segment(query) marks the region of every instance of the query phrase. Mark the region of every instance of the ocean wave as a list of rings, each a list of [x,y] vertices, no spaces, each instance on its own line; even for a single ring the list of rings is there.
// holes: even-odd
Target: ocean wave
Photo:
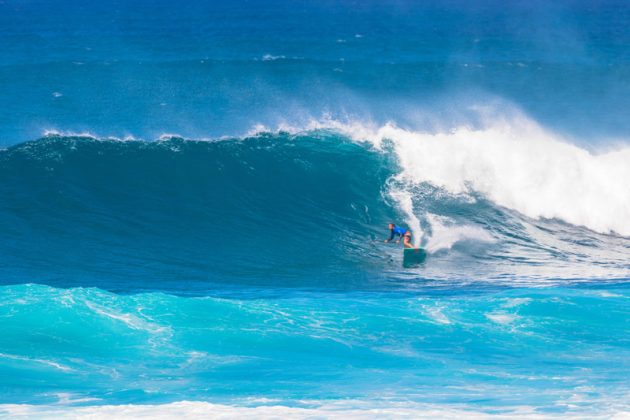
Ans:
[[[19,267],[4,276],[24,279],[41,278],[45,261],[64,261],[75,273],[61,276],[68,280],[84,273],[89,285],[99,286],[100,273],[127,279],[136,266],[147,275],[174,282],[181,275],[199,285],[240,281],[263,285],[271,275],[289,285],[313,286],[370,287],[392,286],[392,282],[374,282],[368,278],[408,276],[400,267],[401,253],[382,244],[387,222],[396,221],[412,228],[415,243],[431,252],[432,263],[410,272],[427,279],[455,279],[466,273],[478,280],[502,278],[522,282],[554,279],[627,278],[625,229],[630,195],[624,193],[627,149],[597,154],[578,148],[527,120],[506,121],[475,130],[464,127],[450,132],[424,133],[395,127],[323,118],[297,127],[285,124],[274,130],[256,125],[246,137],[189,140],[167,133],[157,141],[126,140],[50,133],[47,137],[0,151],[1,189],[6,202],[0,227],[9,241],[3,244],[5,257]],[[33,254],[33,238],[47,246]],[[243,248],[256,249],[255,260]]]
[[[181,242],[182,237],[199,243],[201,231],[209,238],[222,238],[220,257],[240,261],[236,249],[240,244],[229,232],[232,225],[248,231],[248,244],[264,243],[273,238],[275,248],[263,247],[269,263],[282,256],[283,267],[274,271],[277,275],[290,274],[292,264],[310,262],[289,248],[301,243],[321,258],[324,254],[333,268],[356,270],[356,264],[365,264],[365,252],[372,254],[369,238],[381,235],[383,225],[396,217],[396,212],[407,210],[425,221],[430,232],[431,219],[420,211],[406,209],[395,201],[396,191],[385,181],[395,175],[395,162],[386,164],[378,154],[323,134],[314,138],[260,137],[248,142],[201,143],[171,140],[157,144],[133,142],[126,145],[70,139],[26,145],[9,150],[10,160],[28,151],[27,161],[40,163],[29,168],[36,171],[11,186],[21,190],[40,191],[46,197],[31,197],[30,211],[42,213],[42,219],[52,224],[63,217],[70,230],[88,229],[79,243],[100,237],[101,241],[118,241],[123,231],[141,239],[157,235],[152,219],[162,226],[160,234],[167,242],[190,250],[192,243]],[[89,220],[96,215],[109,230],[100,232]],[[207,244],[205,261],[214,260],[217,253],[212,244]],[[73,184],[71,194],[47,194]],[[163,198],[176,190],[180,201],[170,203]],[[197,222],[197,231],[189,231],[183,220]],[[40,200],[65,206],[39,208]],[[428,233],[428,245],[443,240]],[[20,197],[19,191],[8,191],[7,197]],[[133,218],[124,217],[125,207],[131,209]],[[37,189],[29,187],[42,180],[46,182]],[[412,200],[432,199],[415,194]],[[469,206],[455,199],[457,207]],[[327,252],[332,239],[334,252]],[[226,268],[209,270],[225,273]],[[317,215],[312,213],[313,206],[319,209]],[[364,173],[374,173],[373,177],[364,177]],[[462,220],[450,223],[458,227]],[[297,229],[297,238],[290,234]]]
[[[160,293],[116,294],[93,288],[62,289],[39,285],[0,286],[0,302],[25,301],[20,305],[0,305],[0,318],[4,326],[0,342],[0,382],[10,385],[0,397],[0,403],[25,403],[30,405],[0,405],[0,416],[113,416],[157,413],[204,414],[215,408],[236,415],[273,415],[271,405],[284,414],[340,416],[373,413],[420,415],[456,413],[522,415],[609,415],[627,409],[627,349],[618,346],[620,338],[627,337],[627,287],[521,289],[497,291],[448,290],[410,294],[373,292],[329,293],[282,291],[277,297],[253,291],[240,297],[183,297]],[[187,412],[181,405],[154,405],[183,399],[199,402],[198,410]]]
[[[376,264],[366,264],[365,250],[373,246],[370,235],[384,235],[382,227],[396,212],[383,201],[381,187],[391,173],[386,159],[360,146],[329,135],[295,137],[285,134],[277,136],[258,136],[249,140],[195,141],[171,138],[156,142],[101,140],[85,137],[49,137],[10,148],[0,154],[0,170],[5,181],[0,187],[6,200],[0,229],[10,241],[3,242],[7,267],[18,267],[4,275],[31,278],[40,277],[42,265],[52,261],[86,274],[85,280],[100,274],[125,278],[136,268],[143,267],[158,278],[168,271],[174,279],[181,270],[206,283],[246,277],[253,281],[264,281],[270,274],[279,279],[320,277],[322,265],[330,275],[376,269]],[[255,258],[242,249],[257,250]]]

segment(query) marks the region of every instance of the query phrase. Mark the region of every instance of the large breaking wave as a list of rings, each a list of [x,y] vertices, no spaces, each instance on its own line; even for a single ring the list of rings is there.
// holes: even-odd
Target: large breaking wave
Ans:
[[[36,281],[65,286],[82,285],[112,286],[112,279],[119,279],[120,289],[143,289],[148,277],[168,289],[193,290],[215,284],[266,284],[273,278],[274,285],[354,288],[391,286],[393,278],[496,280],[503,277],[515,282],[544,279],[627,278],[628,266],[625,259],[630,231],[630,193],[627,186],[629,148],[596,154],[569,143],[527,120],[502,121],[477,129],[465,127],[438,133],[413,132],[390,124],[380,127],[331,121],[318,122],[299,129],[263,130],[243,138],[200,141],[169,137],[156,142],[107,140],[84,136],[52,135],[0,151],[2,201],[0,226],[3,236],[4,282]],[[429,249],[432,263],[411,272],[400,267],[401,252],[382,243],[387,222],[394,220],[412,227],[416,243]]]

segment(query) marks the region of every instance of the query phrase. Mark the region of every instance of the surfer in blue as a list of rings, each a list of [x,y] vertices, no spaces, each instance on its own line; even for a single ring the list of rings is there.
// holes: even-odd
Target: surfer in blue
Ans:
[[[393,223],[388,223],[388,227],[390,231],[390,238],[385,240],[386,243],[391,242],[395,236],[398,236],[396,243],[399,243],[401,238],[403,239],[403,243],[406,248],[413,248],[413,245],[411,243],[411,230],[403,228],[397,226]]]

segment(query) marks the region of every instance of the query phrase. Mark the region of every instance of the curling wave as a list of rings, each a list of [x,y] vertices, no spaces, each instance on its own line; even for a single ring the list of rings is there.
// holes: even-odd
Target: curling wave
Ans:
[[[506,277],[518,282],[534,278],[625,278],[629,270],[624,258],[628,245],[630,196],[624,183],[629,168],[624,163],[630,149],[596,155],[562,141],[530,122],[502,123],[479,131],[463,128],[447,133],[432,134],[415,132],[388,125],[379,128],[325,121],[297,130],[263,131],[244,138],[199,141],[170,137],[151,142],[54,135],[0,151],[2,207],[0,221],[4,282],[38,281],[67,286],[86,285],[114,287],[144,289],[148,278],[169,289],[203,289],[212,284],[268,284],[307,287],[386,287],[380,278],[454,279],[466,274],[478,280]],[[401,270],[399,252],[382,244],[385,224],[393,219],[404,222],[413,229],[416,243],[431,251],[432,263],[412,272]]]

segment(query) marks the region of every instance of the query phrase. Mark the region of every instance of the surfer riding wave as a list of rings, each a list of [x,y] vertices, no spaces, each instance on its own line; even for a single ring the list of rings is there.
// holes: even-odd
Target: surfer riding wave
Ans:
[[[397,226],[393,223],[388,223],[388,227],[390,231],[390,237],[383,242],[388,243],[393,240],[395,236],[399,236],[395,243],[399,243],[401,238],[403,239],[403,243],[405,248],[414,248],[411,243],[411,239],[412,235],[410,230]]]

